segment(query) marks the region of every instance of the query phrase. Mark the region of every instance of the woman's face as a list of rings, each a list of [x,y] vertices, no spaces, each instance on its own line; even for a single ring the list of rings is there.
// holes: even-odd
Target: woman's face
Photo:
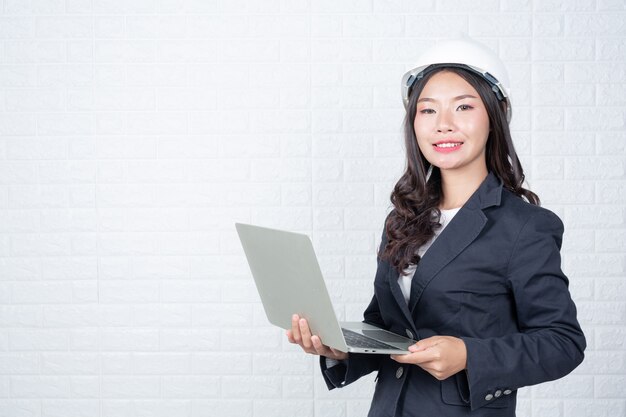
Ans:
[[[432,76],[426,84],[417,101],[417,111],[414,123],[414,128],[419,148],[426,159],[433,165],[441,169],[442,175],[447,171],[467,174],[486,175],[487,170],[485,152],[490,127],[487,111],[478,93],[470,84],[457,74],[447,71],[441,71]]]

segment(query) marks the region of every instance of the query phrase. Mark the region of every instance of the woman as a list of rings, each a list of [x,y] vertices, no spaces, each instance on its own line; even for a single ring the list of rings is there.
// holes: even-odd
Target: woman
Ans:
[[[583,359],[586,342],[576,318],[576,309],[568,291],[568,282],[559,265],[563,226],[558,216],[539,206],[539,197],[523,187],[524,174],[512,143],[509,127],[511,111],[507,72],[499,58],[483,46],[467,38],[440,43],[422,55],[419,66],[403,76],[402,89],[406,112],[404,127],[408,167],[390,195],[394,208],[386,219],[378,259],[374,297],[363,315],[365,321],[418,340],[407,355],[346,354],[325,346],[318,336],[312,335],[305,320],[294,315],[291,329],[286,333],[290,342],[299,344],[306,352],[320,355],[323,375],[329,389],[344,386],[373,371],[377,371],[376,387],[369,416],[514,416],[517,388],[560,378],[573,370]]]

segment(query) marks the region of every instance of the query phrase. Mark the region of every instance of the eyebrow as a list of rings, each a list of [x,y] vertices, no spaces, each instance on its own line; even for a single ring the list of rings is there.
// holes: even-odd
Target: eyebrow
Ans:
[[[453,98],[456,101],[466,98],[478,98],[470,94],[464,94]],[[421,98],[417,101],[418,103],[424,101],[436,102],[437,100],[431,98],[425,97],[426,98]]]

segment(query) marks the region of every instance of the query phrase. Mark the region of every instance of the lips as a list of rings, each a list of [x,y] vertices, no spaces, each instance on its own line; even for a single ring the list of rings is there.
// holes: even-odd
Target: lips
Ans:
[[[463,144],[464,143],[459,141],[453,140],[441,140],[434,144],[433,145],[434,150],[441,153],[447,153],[455,151],[459,149]]]

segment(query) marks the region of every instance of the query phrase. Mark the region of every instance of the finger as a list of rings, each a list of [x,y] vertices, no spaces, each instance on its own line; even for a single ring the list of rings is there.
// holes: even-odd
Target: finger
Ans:
[[[436,352],[434,352],[430,349],[426,350],[402,355],[391,355],[392,359],[400,363],[408,363],[412,364],[421,365],[439,359],[439,354]]]
[[[434,346],[435,346],[441,342],[437,336],[434,336],[429,338],[423,339],[410,346],[409,349],[410,352],[416,352],[425,350]]]
[[[332,357],[331,354],[330,349],[325,345],[324,345],[319,337],[315,335],[311,337],[311,341],[316,354],[323,356]]]
[[[291,328],[292,336],[293,338],[295,343],[300,344],[301,342],[301,337],[299,323],[299,316],[295,313],[292,317],[292,330]]]
[[[293,337],[292,332],[291,330],[288,330],[284,333],[286,333],[287,338],[289,342],[294,344],[296,343]]]
[[[311,342],[311,332],[307,322],[306,319],[302,318],[299,321],[299,325],[300,329],[302,344],[305,349],[311,349],[313,346]]]

